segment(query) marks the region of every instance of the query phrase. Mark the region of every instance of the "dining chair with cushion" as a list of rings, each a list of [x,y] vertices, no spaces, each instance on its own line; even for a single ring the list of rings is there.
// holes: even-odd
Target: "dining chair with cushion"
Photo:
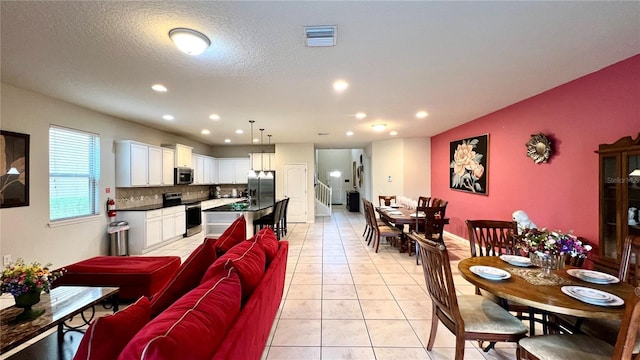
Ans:
[[[393,201],[393,204],[397,204],[397,202],[396,195],[379,195],[379,206],[390,206],[392,201]]]
[[[443,241],[443,232],[444,226],[448,221],[443,217],[446,210],[446,207],[419,207],[416,208],[416,214],[414,226],[411,231],[420,235],[432,241],[441,242]],[[416,265],[419,265],[418,256],[418,246],[412,238],[408,238],[408,255],[412,257],[415,248],[416,260]],[[425,216],[418,216],[423,214]]]
[[[616,336],[622,328],[621,321],[612,319],[578,318],[561,315],[557,315],[551,320],[566,328],[573,332],[580,332],[600,339],[612,345],[616,343]],[[622,282],[626,282],[635,287],[640,287],[640,235],[628,235],[623,244],[620,267],[618,277]],[[640,332],[636,338],[633,351],[634,354],[640,354]]]
[[[629,360],[633,358],[634,346],[637,342],[640,329],[640,287],[636,287],[633,294],[626,301],[626,308],[624,316],[621,321],[614,345],[595,337],[582,334],[568,334],[537,336],[521,339],[518,345],[517,358],[523,360],[545,360],[568,359],[593,360]]]
[[[514,221],[492,220],[466,220],[466,224],[468,229],[471,254],[471,257],[482,256],[516,255],[520,254],[516,246],[514,235],[517,234],[517,223]]]
[[[456,295],[448,252],[444,243],[423,239],[412,234],[411,235],[419,245],[419,251],[426,285],[432,304],[432,316],[430,333],[427,347],[429,351],[434,347],[439,321],[456,336],[455,360],[464,360],[465,340],[489,341],[490,345],[484,348],[485,352],[490,350],[496,342],[516,342],[525,336],[527,329],[519,320],[497,304],[481,296],[473,295]]]
[[[377,220],[375,216],[375,211],[374,207],[372,203],[368,202],[365,211],[367,212],[370,223],[372,229],[374,244],[376,254],[378,252],[381,238],[384,237],[388,239],[398,238],[402,236],[402,231],[395,227],[384,224]],[[370,239],[368,245],[371,241]]]

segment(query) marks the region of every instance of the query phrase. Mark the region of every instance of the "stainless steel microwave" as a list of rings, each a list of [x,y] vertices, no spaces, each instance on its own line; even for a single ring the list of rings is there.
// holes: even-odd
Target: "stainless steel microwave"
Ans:
[[[192,168],[178,167],[174,169],[174,173],[175,185],[181,185],[192,184],[193,182],[194,173]]]

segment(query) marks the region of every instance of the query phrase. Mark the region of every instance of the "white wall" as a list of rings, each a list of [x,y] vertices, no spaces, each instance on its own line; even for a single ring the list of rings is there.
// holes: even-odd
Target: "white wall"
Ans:
[[[4,130],[30,134],[29,181],[30,203],[28,207],[7,208],[0,210],[0,251],[1,255],[10,254],[14,259],[20,257],[28,262],[35,261],[50,263],[55,267],[62,266],[87,258],[108,253],[106,229],[108,218],[104,215],[90,221],[63,226],[49,227],[48,160],[48,132],[50,124],[96,133],[100,135],[101,169],[100,190],[103,204],[106,200],[105,188],[111,188],[111,196],[115,195],[115,165],[114,140],[131,139],[155,145],[177,143],[193,146],[197,153],[209,153],[209,146],[123,120],[105,115],[58,100],[4,84],[1,84],[1,120],[0,127]]]
[[[416,199],[420,196],[431,196],[431,167],[430,142],[430,138],[407,138],[403,140],[404,148],[403,152],[404,156],[404,196]]]
[[[283,198],[283,182],[280,174],[284,174],[284,164],[307,164],[307,223],[313,223],[315,219],[315,206],[314,186],[315,152],[313,144],[276,144],[275,153],[275,168],[277,176],[276,183],[276,198]]]

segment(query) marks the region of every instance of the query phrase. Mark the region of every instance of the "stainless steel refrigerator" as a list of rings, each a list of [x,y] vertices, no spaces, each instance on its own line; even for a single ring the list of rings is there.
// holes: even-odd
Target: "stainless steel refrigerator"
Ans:
[[[264,177],[254,177],[248,178],[248,188],[249,196],[251,200],[251,205],[259,206],[260,207],[271,206],[275,204],[275,171],[270,171],[273,176],[268,178]]]

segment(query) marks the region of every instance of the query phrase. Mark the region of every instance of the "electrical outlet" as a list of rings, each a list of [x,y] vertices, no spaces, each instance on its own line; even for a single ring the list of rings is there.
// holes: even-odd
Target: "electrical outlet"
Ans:
[[[3,265],[6,266],[10,265],[13,261],[12,260],[12,256],[9,254],[3,256]]]

